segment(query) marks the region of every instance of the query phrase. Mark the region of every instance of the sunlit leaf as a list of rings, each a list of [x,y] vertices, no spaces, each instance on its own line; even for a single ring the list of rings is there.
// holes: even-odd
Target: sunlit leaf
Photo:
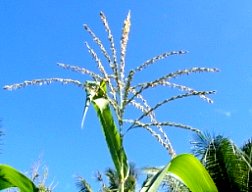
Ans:
[[[114,163],[116,169],[118,173],[120,179],[124,180],[128,173],[128,168],[127,157],[122,144],[122,139],[118,130],[114,122],[114,120],[112,114],[110,110],[109,103],[105,96],[106,90],[106,85],[104,81],[102,81],[100,85],[100,87],[97,93],[97,95],[92,101],[97,112],[99,119],[101,123],[102,127],[108,147]]]
[[[140,192],[156,192],[160,186],[165,176],[170,175],[174,177],[183,183],[193,192],[216,192],[218,191],[213,181],[208,173],[204,167],[197,158],[190,154],[181,154],[172,159],[166,166],[148,180],[143,187]]]
[[[37,187],[35,186],[33,182],[24,175],[15,169],[10,166],[2,164],[0,166],[0,190],[7,189],[7,188],[16,187],[20,189],[20,192],[37,192],[39,191]]]

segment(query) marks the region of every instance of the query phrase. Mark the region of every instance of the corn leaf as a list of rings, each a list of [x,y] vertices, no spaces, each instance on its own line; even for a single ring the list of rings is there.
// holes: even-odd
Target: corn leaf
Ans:
[[[190,154],[181,154],[172,159],[166,166],[148,180],[140,191],[141,192],[155,192],[157,191],[165,176],[170,175],[174,177],[183,183],[193,192],[216,192],[218,191],[212,179],[209,174],[204,167],[197,158]]]
[[[20,192],[37,192],[39,191],[37,187],[35,186],[33,182],[24,175],[15,169],[8,165],[1,164],[0,167],[0,190],[7,189],[7,188],[16,187],[20,189]]]
[[[126,179],[128,172],[129,167],[128,169],[127,157],[124,149],[122,143],[122,139],[118,130],[116,126],[110,109],[108,100],[106,98],[106,85],[104,81],[102,81],[99,88],[96,96],[92,101],[92,102],[97,113],[102,126],[102,128],[111,156],[120,179],[122,181]]]

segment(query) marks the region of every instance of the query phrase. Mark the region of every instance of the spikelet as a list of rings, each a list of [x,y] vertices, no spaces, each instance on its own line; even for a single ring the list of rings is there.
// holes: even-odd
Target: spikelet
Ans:
[[[166,81],[160,82],[160,85],[167,86],[168,86],[172,88],[176,88],[183,91],[190,92],[196,92],[196,90],[191,88],[190,87],[178,84]],[[205,95],[199,94],[201,95],[198,95],[200,98],[212,104],[213,102],[214,101]]]
[[[155,63],[160,60],[164,59],[172,55],[186,54],[188,52],[186,51],[181,50],[179,51],[172,51],[163,53],[148,60],[141,65],[137,67],[134,71],[141,71],[146,68],[150,65],[154,64]]]
[[[112,33],[107,20],[105,14],[102,12],[100,12],[100,17],[103,24],[107,33],[108,33],[108,38],[110,45],[110,49],[112,53],[112,58],[114,59],[110,62],[110,66],[114,73],[117,79],[118,77],[118,67],[116,55],[116,50],[114,41]]]
[[[148,114],[145,116],[150,118],[150,122],[155,123],[157,123],[158,122],[155,116],[154,110],[153,112],[152,110],[149,114],[148,112],[152,109],[151,108],[148,104],[147,102],[141,94],[137,94],[136,98],[137,98],[138,100],[139,98],[142,103],[143,104],[138,103],[133,100],[128,104],[131,104],[137,108],[138,106],[141,111],[142,109],[143,114]],[[167,135],[164,131],[162,127],[162,126],[157,125],[156,127],[157,127],[161,135],[163,136],[164,140],[168,142],[168,140],[169,140]],[[131,88],[128,90],[134,95],[136,94],[136,90],[135,90]]]
[[[139,89],[138,93],[144,92],[142,91],[149,88],[154,88],[158,86],[168,86],[172,88],[176,88],[182,91],[191,92],[197,91],[196,90],[191,88],[187,86],[174,83],[168,81],[160,80],[161,81],[156,81],[144,83],[138,84],[137,87],[140,87],[140,91]],[[209,103],[213,103],[213,100],[204,95],[199,95],[199,97],[203,99],[204,100],[205,100]],[[135,89],[137,88],[135,87],[134,87]]]
[[[146,108],[146,109],[148,112],[151,108],[146,99],[144,99],[143,95],[139,94],[137,94],[136,98],[140,100],[145,108]],[[155,113],[154,112],[150,112],[148,115],[150,118],[150,120],[155,119]],[[130,92],[135,95],[137,92],[136,90],[132,89],[130,89]]]
[[[182,94],[174,96],[173,96],[158,103],[153,107],[146,113],[142,115],[137,119],[138,121],[142,119],[147,116],[147,115],[153,111],[154,111],[163,105],[167,103],[175,100],[180,99],[191,96],[204,95],[213,94],[216,92],[214,91],[194,91],[194,92]]]
[[[123,86],[121,80],[119,76],[119,67],[117,62],[117,58],[115,45],[113,36],[110,28],[106,17],[104,13],[102,12],[100,12],[100,17],[103,24],[108,35],[108,39],[110,44],[110,49],[112,53],[112,61],[110,62],[110,66],[113,72],[116,83],[116,88],[118,91],[120,96],[121,94],[122,88]]]
[[[143,113],[147,113],[151,108],[149,106],[147,107],[140,103],[134,100],[133,99],[130,103],[131,105],[135,107],[135,108],[139,110]],[[153,112],[149,113],[148,112],[148,117],[149,117],[151,122],[155,121],[155,113]]]
[[[147,114],[148,117],[150,117],[150,122],[152,123],[156,123],[156,128],[157,126],[158,130],[162,136],[164,141],[164,142],[168,142],[168,140],[169,140],[167,135],[163,129],[161,125],[159,125],[157,119],[156,119],[154,111],[153,111],[149,113],[148,113],[151,108],[147,103],[147,102],[143,97],[142,95],[138,95],[138,99],[139,97],[141,102],[142,101],[143,104],[140,103],[135,101],[136,100],[133,100],[129,103],[132,105],[137,109],[139,109],[143,114]]]
[[[161,84],[165,81],[167,81],[173,78],[175,78],[182,75],[188,75],[192,73],[201,72],[218,72],[218,69],[214,68],[196,67],[194,67],[190,69],[179,70],[175,72],[171,73],[170,73],[159,78],[153,81],[148,82],[140,84],[137,85],[132,88],[135,89],[138,87],[140,87],[140,89],[129,99],[128,99],[127,103],[128,103],[132,100],[139,94],[140,94],[145,90],[151,87],[154,87]],[[210,99],[209,102],[211,102]]]
[[[125,84],[122,97],[121,113],[123,116],[124,112],[127,102],[128,96],[130,92],[131,84],[134,73],[132,70],[131,70],[128,75],[126,79],[126,84],[125,82],[124,86]]]
[[[212,68],[200,67],[194,67],[189,69],[177,70],[176,72],[172,73],[169,74],[163,77],[162,77],[156,81],[158,81],[167,80],[178,77],[179,76],[184,75],[188,75],[192,73],[196,73],[209,72],[207,73],[212,72],[216,72],[220,71],[216,68]]]
[[[105,79],[109,78],[108,77],[108,75],[101,61],[95,52],[89,45],[86,41],[85,44],[88,50],[92,57],[95,61],[97,63],[97,67]]]
[[[90,77],[96,81],[101,81],[103,79],[100,75],[89,70],[78,66],[71,65],[60,63],[57,64],[57,65],[62,68],[74,71],[74,72],[78,72],[85,75],[89,75]]]
[[[127,17],[124,22],[124,25],[122,31],[121,44],[120,42],[121,47],[120,62],[120,73],[121,81],[125,80],[124,79],[124,76],[125,62],[126,51],[128,40],[130,29],[131,24],[130,19],[130,12],[129,10]]]
[[[157,122],[155,123],[145,123],[146,126],[152,127],[155,126],[153,127],[158,126],[164,126],[175,127],[184,129],[192,131],[197,133],[201,133],[202,132],[198,129],[191,126],[186,125],[178,123],[172,122]],[[135,125],[131,128],[135,128],[139,127],[139,124],[137,123],[136,122],[139,122],[137,121],[136,120]]]
[[[84,29],[89,33],[93,40],[99,47],[101,51],[107,60],[109,64],[111,61],[110,57],[108,53],[103,45],[102,41],[97,37],[93,31],[89,28],[87,24],[84,24]]]
[[[44,79],[38,79],[28,80],[21,83],[18,83],[10,85],[5,85],[3,88],[6,90],[10,90],[8,91],[15,90],[21,88],[22,88],[33,85],[40,85],[38,86],[44,85],[48,85],[52,83],[57,82],[64,84],[73,84],[79,86],[77,87],[82,87],[83,85],[80,81],[71,79],[57,78],[48,78]]]
[[[155,63],[159,60],[165,59],[166,58],[172,55],[182,54],[186,54],[188,52],[186,51],[181,50],[179,51],[172,51],[163,53],[152,58],[146,61],[142,64],[136,68],[130,71],[131,72],[127,75],[131,77],[130,81],[131,80],[132,80],[134,75],[136,74],[134,73],[141,71],[151,65]]]
[[[168,151],[169,155],[173,158],[176,154],[176,153],[173,148],[171,143],[169,139],[166,143],[163,139],[160,134],[159,134],[150,127],[146,125],[146,124],[139,121],[133,120],[131,120],[125,119],[124,122],[127,122],[135,125],[136,124],[139,126],[137,127],[141,127],[147,130],[164,148]]]
[[[103,80],[104,78],[108,83],[110,89],[113,94],[114,92],[114,98],[115,96],[115,91],[111,83],[108,73],[106,71],[104,66],[96,53],[89,45],[86,41],[85,44],[88,50],[92,57],[95,61],[97,63],[97,67],[103,76]]]

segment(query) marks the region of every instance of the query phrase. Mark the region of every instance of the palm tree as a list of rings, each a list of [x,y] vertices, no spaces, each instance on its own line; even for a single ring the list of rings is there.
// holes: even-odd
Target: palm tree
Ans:
[[[119,177],[117,171],[113,169],[109,168],[105,171],[105,175],[108,182],[108,185],[104,180],[102,175],[99,171],[98,173],[97,171],[96,178],[99,183],[101,183],[101,190],[99,191],[106,192],[114,192],[118,191],[120,183],[119,182]],[[130,163],[129,172],[129,174],[125,182],[125,187],[124,191],[127,192],[132,192],[136,190],[136,185],[138,177],[137,170],[134,164]],[[81,177],[78,177],[77,180],[76,185],[79,191],[80,192],[91,192],[93,191],[91,187],[85,179]]]
[[[194,146],[194,154],[200,158],[202,163],[203,163],[214,181],[219,191],[233,191],[237,192],[244,191],[252,191],[252,144],[251,139],[246,142],[241,148],[237,147],[234,142],[227,138],[220,135],[214,136],[213,137],[208,134],[201,135],[199,134],[195,142],[193,142]]]
[[[135,164],[130,164],[129,170],[129,174],[126,180],[125,185],[125,192],[131,192],[135,191],[136,187],[137,173],[137,171],[134,165]],[[106,170],[105,174],[107,177],[109,181],[109,186],[108,188],[112,191],[118,191],[119,185],[118,175],[116,171],[110,168]]]

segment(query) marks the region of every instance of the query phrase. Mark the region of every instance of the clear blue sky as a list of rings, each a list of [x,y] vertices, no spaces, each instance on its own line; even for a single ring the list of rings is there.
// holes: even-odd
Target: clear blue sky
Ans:
[[[198,74],[178,79],[178,81],[198,89],[217,90],[217,94],[213,96],[214,104],[209,104],[197,98],[187,99],[174,102],[160,109],[157,114],[159,119],[181,122],[217,134],[224,134],[240,145],[252,135],[252,60],[252,4],[250,0],[239,1],[209,0],[205,1],[197,0],[162,1],[152,0],[144,2],[127,1],[70,1],[28,1],[0,0],[0,86],[36,78],[53,77],[61,77],[77,79],[84,82],[88,77],[56,67],[57,62],[82,66],[90,69],[95,70],[95,65],[84,46],[84,41],[93,42],[82,27],[85,22],[93,29],[102,40],[106,42],[106,34],[99,18],[99,12],[103,11],[108,19],[117,44],[119,44],[121,28],[128,11],[131,10],[132,23],[126,61],[128,69],[135,67],[151,57],[170,50],[189,50],[188,54],[181,56],[174,56],[151,68],[139,76],[139,80],[150,80],[160,75],[179,69],[197,66],[216,67],[220,69],[221,73],[211,74]],[[30,87],[11,92],[0,90],[0,115],[4,135],[1,141],[1,163],[6,163],[26,172],[41,156],[44,164],[49,167],[49,181],[53,179],[58,183],[55,192],[76,191],[74,176],[83,175],[90,183],[95,184],[94,173],[98,170],[103,171],[112,165],[102,133],[94,111],[91,107],[86,118],[85,128],[81,130],[80,125],[85,96],[84,91],[71,85],[63,86],[59,84],[54,84],[49,86],[35,87]],[[129,160],[135,162],[138,167],[149,165],[163,165],[169,161],[169,157],[164,149],[144,130],[134,130],[125,139],[125,146]],[[168,127],[167,132],[173,143],[177,153],[190,152],[189,140],[192,139],[192,133]],[[150,97],[152,101],[160,101],[160,95],[169,94],[170,88],[164,92],[154,91]]]

